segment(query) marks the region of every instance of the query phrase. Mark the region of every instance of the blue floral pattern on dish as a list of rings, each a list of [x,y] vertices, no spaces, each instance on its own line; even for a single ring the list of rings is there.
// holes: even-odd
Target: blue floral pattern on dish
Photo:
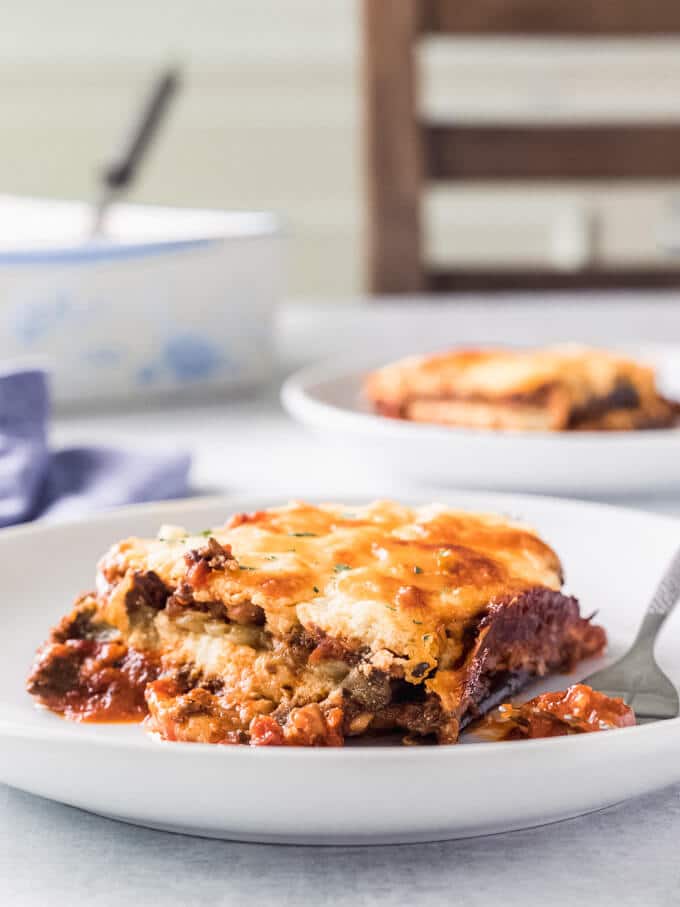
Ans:
[[[95,367],[99,369],[108,368],[118,368],[122,363],[124,359],[124,353],[119,349],[101,346],[89,349],[83,354],[83,361],[87,364]]]
[[[136,383],[140,386],[148,386],[154,384],[159,377],[159,371],[158,367],[151,364],[147,364],[138,369],[136,376]]]
[[[25,345],[29,346],[51,334],[72,316],[75,308],[73,301],[67,293],[58,293],[51,298],[37,299],[19,306],[15,309],[14,326],[14,333],[18,340]]]
[[[181,333],[173,336],[166,342],[162,351],[162,360],[178,380],[185,381],[202,380],[213,376],[220,371],[224,363],[222,350],[213,342],[202,336],[189,333]]]
[[[157,383],[170,376],[175,381],[183,383],[208,380],[230,368],[231,364],[225,356],[221,346],[203,336],[190,332],[179,332],[169,337],[162,345],[158,359],[144,363],[136,372],[136,383],[141,386],[149,386]]]
[[[78,299],[66,289],[55,289],[50,293],[25,300],[13,310],[11,318],[12,331],[16,339],[24,349],[39,349],[45,343],[61,343],[80,334],[84,335],[78,361],[85,370],[114,373],[125,371],[138,387],[159,387],[212,381],[225,376],[235,379],[242,373],[245,363],[257,355],[262,344],[259,325],[245,330],[241,324],[239,335],[216,329],[217,340],[177,324],[171,325],[166,322],[162,327],[165,337],[155,340],[155,348],[149,357],[147,348],[137,359],[134,341],[128,346],[111,344],[107,336],[107,319],[100,316],[111,309],[98,298]],[[233,355],[226,349],[228,336],[233,346]],[[158,322],[152,328],[159,328]]]

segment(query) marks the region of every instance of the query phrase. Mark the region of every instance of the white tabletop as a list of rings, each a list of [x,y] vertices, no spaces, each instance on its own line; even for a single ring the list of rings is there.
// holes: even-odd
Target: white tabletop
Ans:
[[[0,786],[0,903],[10,905],[123,904],[317,904],[448,903],[521,905],[546,903],[672,904],[680,882],[676,845],[680,837],[680,787],[559,825],[478,840],[402,847],[314,849],[239,844],[187,838],[125,826]],[[328,495],[395,493],[404,488],[386,469],[379,475],[367,471],[348,474],[341,454],[291,424],[278,403],[275,383],[248,399],[207,401],[157,408],[142,405],[130,412],[85,413],[58,417],[52,430],[55,443],[99,442],[116,445],[185,447],[194,451],[193,485],[198,492],[257,493],[294,497],[316,492]],[[286,307],[280,317],[281,376],[303,363],[352,350],[382,350],[412,342],[413,349],[438,343],[583,340],[602,344],[638,340],[680,342],[680,297],[659,294],[615,299],[542,297],[530,303],[507,300],[493,303],[470,301],[405,306],[399,303],[362,305]],[[624,502],[633,506],[680,514],[680,496],[661,495]]]

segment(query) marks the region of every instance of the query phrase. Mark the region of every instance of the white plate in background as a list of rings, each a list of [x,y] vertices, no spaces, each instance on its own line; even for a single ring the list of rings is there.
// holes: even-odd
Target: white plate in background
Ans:
[[[282,402],[289,413],[303,424],[346,448],[348,458],[356,457],[362,463],[372,462],[386,472],[405,475],[422,482],[447,486],[575,494],[621,494],[669,489],[680,487],[680,428],[627,432],[583,432],[559,433],[477,430],[392,419],[374,413],[360,391],[366,373],[396,358],[392,357],[371,361],[326,363],[306,368],[289,377],[282,388]],[[680,401],[680,346],[646,344],[637,348],[617,346],[621,351],[655,365],[663,393]]]
[[[130,534],[153,534],[163,522],[199,529],[221,523],[233,511],[257,509],[282,501],[249,498],[240,500],[207,499],[136,507],[61,526],[37,525],[0,532],[0,555],[6,567],[3,577],[3,649],[0,661],[0,780],[23,790],[113,818],[171,831],[242,840],[305,844],[413,842],[487,834],[532,826],[575,816],[680,781],[680,719],[604,733],[554,739],[444,747],[429,746],[391,747],[367,746],[336,749],[259,748],[157,742],[136,725],[77,725],[36,707],[23,688],[34,652],[77,593],[92,585],[96,561],[109,544]],[[437,499],[459,508],[505,512],[533,524],[564,560],[569,591],[579,596],[584,614],[594,610],[610,635],[610,656],[619,655],[632,638],[640,616],[680,538],[680,520],[584,503],[527,497],[451,491]],[[674,615],[657,648],[658,661],[676,683],[680,682],[680,637]],[[551,688],[560,688],[578,677],[551,677]],[[581,677],[594,665],[581,665]],[[357,503],[348,493],[346,503]]]

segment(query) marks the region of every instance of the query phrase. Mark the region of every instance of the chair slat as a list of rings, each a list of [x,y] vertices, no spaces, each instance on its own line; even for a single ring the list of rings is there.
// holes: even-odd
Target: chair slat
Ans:
[[[491,35],[602,36],[638,36],[680,33],[680,3],[676,0],[474,0],[470,2],[455,0],[422,0],[422,14],[421,31],[454,35]]]
[[[638,124],[580,125],[429,125],[424,127],[426,174],[433,180],[474,180],[497,181],[513,179],[530,180],[550,180],[673,179],[680,178],[680,124]]]
[[[571,272],[535,269],[495,269],[488,270],[457,268],[447,269],[438,268],[426,270],[426,290],[430,292],[470,292],[539,291],[611,289],[655,289],[680,287],[680,268],[659,270],[639,268],[635,269],[626,268],[588,269]]]

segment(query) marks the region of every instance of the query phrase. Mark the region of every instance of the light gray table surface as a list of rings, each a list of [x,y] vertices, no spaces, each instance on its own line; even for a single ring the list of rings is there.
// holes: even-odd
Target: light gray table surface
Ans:
[[[311,848],[232,843],[171,835],[117,823],[5,788],[0,793],[0,903],[21,907],[89,904],[93,907],[129,905],[282,905],[465,905],[469,907],[592,904],[650,907],[680,903],[680,798],[680,786],[584,817],[546,827],[483,838],[429,844],[382,847]]]
[[[310,848],[232,843],[177,836],[121,824],[0,786],[0,906],[132,905],[254,904],[457,905],[610,904],[643,906],[680,904],[680,785],[585,817],[541,828],[478,839],[398,847]],[[528,339],[540,340],[583,339],[595,342],[654,340],[680,343],[680,303],[670,296],[610,302],[597,297],[577,305],[568,297],[546,310],[546,303],[431,306],[406,312],[402,306],[346,307],[342,310],[289,308],[282,314],[280,339],[285,371],[310,358],[412,338],[414,348],[449,338],[454,341]],[[348,487],[340,454],[318,447],[291,424],[279,408],[274,388],[240,402],[205,401],[189,406],[60,416],[53,427],[55,443],[90,441],[184,445],[189,442],[195,453],[193,480],[198,491],[296,493],[301,489],[322,488],[327,492]],[[625,501],[632,506],[680,515],[680,497],[660,495]],[[376,475],[352,475],[352,488],[361,493],[375,488]],[[398,489],[398,480],[381,475],[380,490]]]

